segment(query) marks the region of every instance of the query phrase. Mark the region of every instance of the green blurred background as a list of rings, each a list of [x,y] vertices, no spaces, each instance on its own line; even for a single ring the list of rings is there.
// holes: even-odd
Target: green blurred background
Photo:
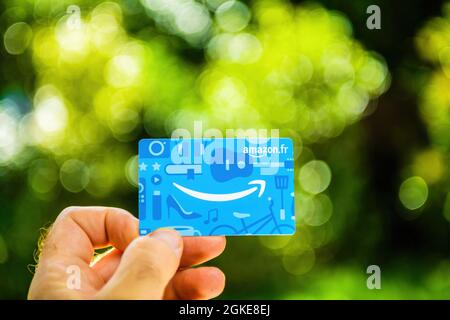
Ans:
[[[25,298],[32,275],[34,255],[41,228],[49,225],[63,208],[72,205],[105,205],[122,207],[137,215],[137,141],[143,137],[168,137],[174,128],[192,128],[194,120],[203,121],[204,128],[280,128],[281,135],[293,138],[296,146],[296,204],[298,231],[294,237],[229,238],[227,251],[212,263],[221,267],[228,279],[223,298],[320,299],[375,298],[450,298],[450,177],[449,173],[450,139],[450,3],[443,1],[309,1],[141,0],[101,1],[1,0],[0,5],[0,187],[0,299]],[[381,268],[382,290],[368,290],[366,268],[373,263]],[[381,30],[368,30],[366,8],[373,3],[381,7]]]

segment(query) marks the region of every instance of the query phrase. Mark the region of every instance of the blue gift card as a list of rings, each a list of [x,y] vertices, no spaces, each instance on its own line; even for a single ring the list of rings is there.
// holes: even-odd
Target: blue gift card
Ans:
[[[292,235],[295,231],[294,196],[294,166],[292,141],[288,138],[250,139],[241,138],[209,139],[142,139],[139,143],[139,206],[140,234],[144,235],[162,227],[175,229],[185,236],[232,235]]]

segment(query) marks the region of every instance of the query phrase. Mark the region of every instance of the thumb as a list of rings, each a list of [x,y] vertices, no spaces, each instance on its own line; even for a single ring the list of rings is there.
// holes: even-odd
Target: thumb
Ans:
[[[102,299],[161,299],[167,285],[178,269],[183,247],[183,241],[179,234],[172,230],[162,229],[154,232],[148,236],[140,237],[132,241],[123,253],[120,264],[112,277],[98,294],[97,298]]]

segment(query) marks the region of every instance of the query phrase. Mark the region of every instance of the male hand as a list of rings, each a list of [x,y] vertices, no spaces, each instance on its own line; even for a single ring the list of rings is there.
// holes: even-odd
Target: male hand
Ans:
[[[225,249],[225,237],[181,237],[175,230],[161,229],[146,236],[138,236],[138,220],[128,212],[119,208],[97,207],[71,207],[64,210],[57,218],[44,242],[37,269],[28,293],[28,299],[209,299],[218,296],[223,290],[226,276],[216,267],[207,267],[189,268],[218,256]],[[94,249],[112,246],[115,247],[92,265]],[[80,280],[78,289],[70,286],[69,276],[73,276],[75,270],[79,270]]]

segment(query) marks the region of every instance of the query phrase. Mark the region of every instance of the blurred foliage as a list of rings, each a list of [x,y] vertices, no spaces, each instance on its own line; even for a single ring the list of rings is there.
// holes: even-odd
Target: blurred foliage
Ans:
[[[450,2],[443,6],[444,17],[436,17],[427,22],[419,32],[415,40],[419,53],[429,64],[428,78],[421,90],[419,101],[420,113],[430,137],[430,145],[426,149],[417,151],[414,155],[411,166],[407,171],[420,177],[423,181],[413,186],[408,193],[412,197],[423,189],[420,184],[433,187],[441,202],[446,204],[442,206],[443,216],[449,221],[450,214],[448,205],[450,197],[450,175],[448,164],[450,160]]]
[[[40,228],[49,224],[64,207],[71,205],[111,205],[123,207],[136,214],[137,142],[140,138],[168,136],[175,127],[191,129],[195,120],[202,120],[204,128],[280,128],[281,135],[293,138],[296,146],[296,211],[298,215],[298,231],[294,237],[232,238],[225,254],[213,262],[226,271],[228,284],[224,298],[420,298],[448,296],[448,224],[450,213],[448,162],[450,142],[450,5],[444,7],[445,17],[432,19],[418,33],[416,39],[419,55],[431,64],[429,77],[422,91],[418,93],[421,113],[430,137],[429,146],[413,154],[413,163],[403,169],[404,181],[398,183],[398,194],[390,195],[406,223],[435,208],[426,205],[434,200],[442,209],[441,221],[421,222],[417,227],[426,235],[444,243],[426,255],[393,252],[389,257],[384,251],[396,245],[390,234],[402,228],[391,228],[391,212],[384,212],[377,204],[378,189],[373,186],[367,153],[367,131],[361,123],[377,109],[378,98],[390,88],[391,78],[385,59],[355,39],[350,21],[343,13],[316,3],[294,4],[284,1],[259,0],[248,2],[217,0],[144,0],[96,1],[6,0],[1,3],[0,29],[4,38],[1,50],[0,130],[0,298],[24,298],[32,275],[26,266],[31,263]],[[386,276],[380,293],[366,289],[366,266],[379,263]],[[447,231],[447,238],[438,238]]]

